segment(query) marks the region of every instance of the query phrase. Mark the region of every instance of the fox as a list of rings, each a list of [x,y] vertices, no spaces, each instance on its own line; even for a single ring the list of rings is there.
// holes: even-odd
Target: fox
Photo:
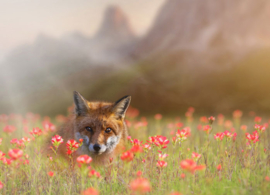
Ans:
[[[126,143],[128,135],[128,130],[125,121],[125,114],[131,102],[131,96],[127,95],[115,102],[95,101],[87,101],[78,91],[74,91],[73,95],[74,105],[74,111],[64,125],[55,133],[62,137],[66,141],[72,139],[76,140],[78,142],[83,139],[82,144],[75,153],[74,158],[80,155],[87,154],[92,158],[92,163],[99,165],[105,165],[109,163],[110,159],[114,158],[121,153]],[[65,144],[61,144],[58,149],[59,153],[67,157]]]

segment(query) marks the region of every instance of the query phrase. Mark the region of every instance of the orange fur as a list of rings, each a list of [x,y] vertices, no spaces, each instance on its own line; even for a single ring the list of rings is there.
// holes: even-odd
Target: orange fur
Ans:
[[[121,153],[127,139],[128,131],[124,119],[124,117],[120,117],[114,110],[116,103],[101,102],[90,102],[86,101],[88,109],[84,114],[76,114],[76,112],[70,116],[68,121],[55,133],[63,137],[64,143],[59,146],[58,151],[60,154],[67,157],[66,151],[66,142],[71,139],[74,139],[79,142],[78,138],[80,137],[84,138],[84,143],[82,147],[78,149],[76,153],[74,153],[74,159],[78,156],[83,154],[87,154],[91,156],[94,164],[103,165],[108,163],[110,158],[114,158],[117,154]],[[89,151],[90,144],[99,144],[107,147],[105,152],[98,154],[98,153]],[[113,140],[117,140],[114,145],[113,149],[109,148],[109,144],[111,144],[107,142]],[[90,132],[86,130],[86,127],[90,127],[94,130]],[[111,132],[104,132],[108,128],[112,128]],[[128,99],[130,102],[130,97]],[[76,107],[76,100],[75,105]]]

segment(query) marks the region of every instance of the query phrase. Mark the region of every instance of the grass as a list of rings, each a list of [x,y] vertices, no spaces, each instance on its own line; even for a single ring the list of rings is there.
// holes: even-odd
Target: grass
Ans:
[[[0,164],[0,180],[3,185],[0,194],[81,194],[85,189],[92,188],[98,190],[100,194],[140,194],[131,187],[133,181],[139,178],[145,178],[151,187],[149,194],[162,195],[177,192],[184,194],[199,194],[203,195],[220,194],[268,194],[270,187],[270,173],[269,166],[270,160],[269,151],[270,147],[269,142],[270,135],[268,126],[264,132],[260,133],[258,142],[247,145],[248,140],[245,133],[254,131],[254,116],[236,117],[230,117],[223,119],[217,117],[213,124],[207,127],[211,129],[209,135],[203,130],[198,130],[198,124],[204,126],[209,125],[207,120],[198,116],[189,111],[187,117],[183,115],[181,119],[169,118],[156,119],[152,116],[147,118],[147,123],[141,123],[146,120],[128,114],[129,128],[132,140],[137,139],[142,140],[145,144],[149,136],[161,135],[166,136],[169,141],[166,148],[162,149],[158,146],[151,144],[151,150],[144,149],[142,153],[134,153],[134,158],[129,163],[119,157],[115,158],[107,167],[96,167],[91,165],[91,169],[100,173],[100,177],[88,176],[89,170],[86,165],[79,168],[76,161],[74,169],[70,167],[70,162],[58,156],[51,160],[42,154],[44,147],[44,141],[53,136],[44,127],[44,121],[53,121],[56,126],[60,125],[61,116],[56,119],[42,119],[35,115],[28,115],[24,117],[17,115],[12,115],[5,119],[4,115],[1,115],[0,129],[4,129],[8,125],[16,126],[16,131],[9,134],[1,130],[2,143],[0,146],[0,150],[6,154],[5,158],[10,159],[8,154],[9,150],[18,147],[9,142],[14,138],[20,139],[25,136],[31,138],[31,142],[22,148],[24,155],[9,165],[5,164],[3,158]],[[197,165],[205,165],[205,169],[197,170],[194,174],[179,165],[186,159],[192,159],[193,151],[202,156],[196,161]],[[172,139],[176,134],[177,130],[186,127],[190,127],[191,131],[186,140],[178,141],[174,144]],[[237,134],[236,139],[224,137],[222,141],[215,140],[214,135],[225,130]],[[169,156],[162,160],[168,164],[162,168],[157,166],[159,151]],[[33,138],[29,133],[34,126],[42,129],[42,135]],[[128,142],[126,152],[132,148],[132,143]],[[241,125],[247,125],[247,131],[241,129]],[[259,124],[267,123],[266,117]],[[54,172],[53,176],[47,175],[50,171]],[[141,176],[137,176],[137,171],[141,171]],[[222,170],[216,169],[219,164]],[[26,159],[25,154],[29,155]]]

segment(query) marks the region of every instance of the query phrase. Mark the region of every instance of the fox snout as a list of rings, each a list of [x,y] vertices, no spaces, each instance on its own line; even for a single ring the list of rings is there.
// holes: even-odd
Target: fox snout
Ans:
[[[100,152],[99,151],[101,148],[99,144],[94,144],[94,146],[93,147],[96,152]]]
[[[100,154],[101,154],[105,152],[107,148],[104,144],[97,144],[99,143],[92,144],[92,142],[89,146],[89,151],[93,153]]]

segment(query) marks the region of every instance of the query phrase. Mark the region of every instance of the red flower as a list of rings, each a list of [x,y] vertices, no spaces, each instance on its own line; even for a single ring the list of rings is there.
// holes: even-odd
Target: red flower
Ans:
[[[250,143],[255,143],[259,141],[259,135],[257,131],[254,131],[252,134],[246,133],[246,137]]]
[[[135,145],[129,150],[134,153],[139,153],[143,152],[143,151],[142,147],[138,145]]]
[[[177,192],[173,192],[168,195],[183,195],[181,193]]]
[[[225,134],[222,132],[220,133],[216,133],[214,136],[214,138],[218,141],[222,141],[223,138]]]
[[[158,161],[157,164],[158,167],[162,168],[167,166],[167,162],[163,161]]]
[[[208,120],[206,116],[202,116],[201,118],[200,116],[200,122],[203,123],[208,123]]]
[[[55,125],[54,125],[48,121],[43,121],[43,123],[42,124],[45,131],[46,132],[51,131],[52,132],[56,130],[56,129]]]
[[[141,145],[142,141],[137,140],[139,139],[133,139],[135,140],[130,139],[131,143],[134,145]]]
[[[162,149],[167,148],[167,144],[169,143],[169,139],[168,141],[167,137],[159,135],[155,137],[155,142],[154,143],[155,145],[160,147]]]
[[[266,130],[266,127],[263,125],[254,124],[256,125],[254,126],[255,130],[256,130],[262,133],[263,132]]]
[[[16,129],[16,127],[14,126],[8,125],[4,127],[3,131],[9,134],[13,133]]]
[[[5,155],[5,152],[4,154],[1,150],[0,153],[0,160],[2,160]]]
[[[35,137],[36,136],[40,136],[42,134],[42,130],[40,128],[36,127],[37,128],[33,128],[32,132],[29,133]]]
[[[153,117],[157,120],[161,120],[162,119],[162,115],[161,114],[157,114]]]
[[[2,189],[4,185],[3,184],[0,180],[0,189]]]
[[[69,155],[76,151],[78,148],[79,147],[79,143],[74,140],[68,140],[66,144],[67,150],[67,154]]]
[[[10,149],[8,153],[8,154],[13,160],[17,160],[18,159],[23,155],[23,151],[19,149]]]
[[[211,124],[215,121],[215,117],[211,116],[208,118],[209,124]]]
[[[14,161],[12,159],[8,159],[4,157],[3,156],[2,161],[3,163],[7,165],[9,165]]]
[[[243,113],[242,112],[241,110],[235,110],[233,113],[233,118],[237,119],[241,118]]]
[[[159,160],[163,160],[169,155],[165,153],[166,154],[161,154],[160,152],[159,156]]]
[[[81,164],[87,164],[91,163],[92,159],[90,156],[86,155],[82,155],[78,157],[77,158],[77,162]]]
[[[188,136],[190,136],[190,129],[187,127],[181,130],[178,129],[177,134],[176,132],[176,136],[180,142],[181,142],[187,139]]]
[[[17,144],[18,140],[18,139],[15,138],[11,140],[10,143],[13,144]]]
[[[24,142],[30,142],[31,140],[31,139],[27,137],[23,137],[22,140]]]
[[[224,131],[224,134],[227,138],[231,138],[235,135],[233,134],[232,133],[228,131]]]
[[[218,124],[221,125],[223,124],[224,120],[224,115],[223,114],[219,114],[218,117]]]
[[[223,170],[222,169],[222,167],[220,163],[219,165],[217,165],[216,169],[219,171]]]
[[[144,149],[149,150],[151,150],[151,145],[147,143],[146,143],[142,146],[144,146]]]
[[[100,173],[96,171],[93,169],[89,171],[88,176],[90,177],[94,177],[92,176],[99,178],[100,177]]]
[[[63,143],[63,140],[61,136],[57,135],[53,136],[55,137],[52,137],[51,141],[55,148],[58,148],[61,143]]]
[[[53,177],[54,173],[55,172],[50,171],[49,173],[48,171],[48,175],[51,177]]]
[[[128,151],[124,152],[121,156],[121,160],[128,162],[132,161],[134,157],[134,154],[132,152]]]
[[[244,131],[247,131],[247,125],[241,125],[240,129]]]
[[[196,162],[201,156],[202,155],[194,152],[192,154],[192,158],[195,159]]]
[[[265,176],[265,180],[269,182],[270,180],[270,178],[267,176]]]
[[[209,134],[212,128],[210,125],[207,125],[203,126],[203,131],[204,131],[208,134]]]
[[[88,188],[88,189],[81,192],[81,195],[99,195],[99,191],[93,188]]]
[[[256,124],[261,122],[262,118],[258,116],[256,116],[254,120],[254,121]]]
[[[181,161],[180,165],[182,169],[184,169],[192,173],[193,174],[194,174],[196,170],[201,170],[205,168],[205,165],[197,165],[196,162],[191,159],[187,159],[182,161]]]
[[[149,181],[147,179],[143,178],[138,178],[130,182],[130,189],[135,192],[142,194],[146,193],[151,191],[151,185]]]

